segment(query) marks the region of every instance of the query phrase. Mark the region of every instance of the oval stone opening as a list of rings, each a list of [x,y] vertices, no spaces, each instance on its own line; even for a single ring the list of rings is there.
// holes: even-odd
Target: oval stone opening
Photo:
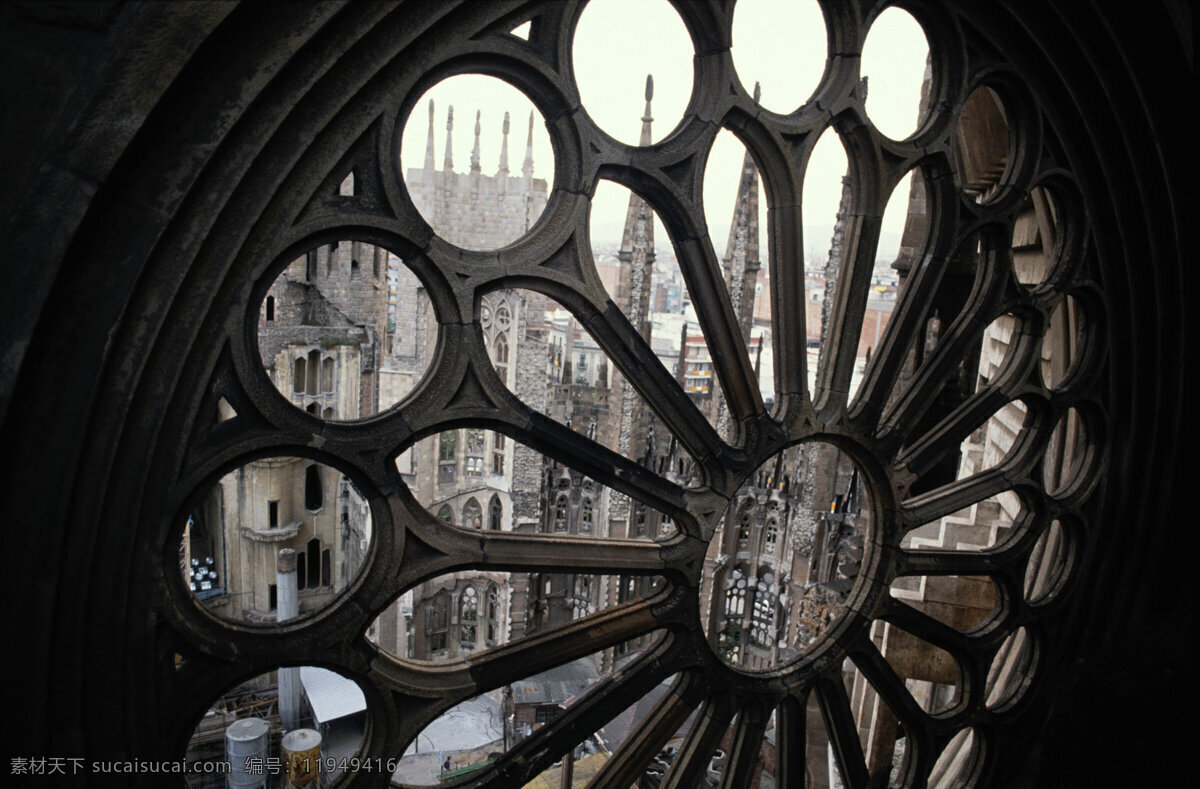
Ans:
[[[270,626],[328,609],[358,577],[369,553],[373,527],[369,501],[341,471],[303,457],[270,457],[246,463],[222,477],[193,508],[184,527],[179,556],[184,581],[195,600],[209,612],[225,620],[254,625]]]
[[[728,666],[751,672],[774,670],[796,662],[819,645],[847,610],[847,600],[859,574],[872,515],[869,487],[864,475],[849,454],[827,442],[811,441],[789,447],[763,463],[738,489],[709,548],[706,563],[710,569],[701,590],[708,602],[703,620],[710,645]]]
[[[425,317],[432,312],[428,292],[412,269],[388,248],[349,238],[312,246],[293,260],[274,279],[259,305],[255,327],[259,354],[265,372],[276,389],[296,407],[325,420],[342,421],[371,417],[397,404],[423,380],[438,336],[437,323]]]
[[[589,0],[579,18],[571,49],[571,65],[584,110],[597,126],[620,142],[630,145],[649,145],[665,138],[681,122],[692,94],[694,46],[680,15],[670,3],[662,0]]]

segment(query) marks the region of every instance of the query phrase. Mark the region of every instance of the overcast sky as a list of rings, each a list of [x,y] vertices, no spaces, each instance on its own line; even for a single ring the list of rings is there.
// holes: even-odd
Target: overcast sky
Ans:
[[[665,0],[592,0],[580,18],[573,49],[573,65],[584,107],[600,127],[621,141],[636,144],[640,132],[646,74],[654,75],[653,128],[655,142],[667,136],[680,121],[692,88],[692,44],[679,17]],[[762,104],[771,111],[790,112],[802,105],[818,84],[825,62],[825,27],[815,0],[739,0],[734,16],[733,58],[740,78],[749,91],[756,80],[762,84]],[[524,154],[531,102],[518,90],[496,78],[464,75],[448,79],[431,89],[416,107],[402,138],[403,167],[420,167],[424,159],[428,127],[427,100],[435,100],[435,160],[440,170],[443,163],[447,107],[454,105],[453,159],[455,171],[466,172],[470,166],[476,111],[481,113],[481,168],[490,175],[498,169],[504,112],[510,112],[509,171],[519,176]],[[928,45],[918,25],[905,11],[889,8],[871,28],[864,51],[862,73],[869,77],[867,113],[882,133],[900,140],[914,131]],[[821,138],[806,177],[803,207],[807,253],[823,263],[846,169],[845,153],[832,130]],[[717,254],[723,256],[744,149],[730,132],[722,132],[712,150],[705,178],[705,210]],[[593,201],[592,236],[595,244],[618,243],[629,193],[615,184],[602,183]],[[893,255],[902,226],[907,187],[903,183],[886,215],[881,256]],[[535,176],[553,179],[553,157],[544,124],[539,114],[534,121]],[[761,226],[766,227],[766,198],[760,196]],[[665,246],[667,234],[660,227],[656,232],[658,246]]]

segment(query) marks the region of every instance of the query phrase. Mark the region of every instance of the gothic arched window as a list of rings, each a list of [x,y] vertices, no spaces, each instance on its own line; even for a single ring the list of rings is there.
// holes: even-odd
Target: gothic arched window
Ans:
[[[495,584],[490,584],[487,590],[485,617],[486,625],[486,639],[489,646],[497,643],[499,634],[500,618],[499,592]]]
[[[322,383],[321,388],[324,393],[333,393],[335,386],[334,379],[335,363],[333,357],[325,357],[322,361]]]
[[[502,521],[503,507],[498,495],[493,494],[489,504],[488,526],[489,530],[498,531],[502,529]]]
[[[554,514],[552,526],[552,531],[556,533],[565,533],[568,529],[568,497],[564,494],[559,494],[555,500],[554,509]]]
[[[739,517],[736,535],[736,551],[741,552],[748,550],[751,536],[751,522],[749,513],[745,512]]]
[[[324,496],[322,478],[319,466],[315,464],[309,464],[305,471],[305,508],[311,512],[322,509]]]
[[[747,579],[743,569],[735,568],[726,581],[723,603],[721,614],[724,624],[718,635],[718,648],[727,661],[740,664],[742,657],[742,647],[744,636],[747,590]]]
[[[755,587],[751,621],[751,642],[757,646],[767,648],[771,647],[774,641],[774,632],[773,628],[777,598],[777,589],[772,590],[773,576],[770,572],[765,572],[760,575]]]
[[[460,600],[459,617],[459,642],[464,646],[474,646],[477,638],[478,604],[478,596],[475,588],[469,586],[463,590]]]
[[[506,332],[509,328],[511,324],[511,311],[507,301],[503,301],[496,307],[495,318],[495,325],[498,332]]]
[[[504,475],[506,466],[505,462],[506,454],[506,439],[503,433],[493,433],[492,475]]]
[[[580,533],[588,534],[592,533],[593,527],[593,506],[591,497],[585,497],[582,501],[580,511],[580,524],[579,529]]]
[[[441,433],[438,442],[438,485],[449,485],[454,483],[457,477],[457,431],[452,430]]]
[[[293,392],[297,394],[302,394],[305,390],[307,362],[305,357],[296,357],[293,364]]]
[[[466,431],[466,440],[464,450],[467,477],[482,477],[484,473],[485,431],[473,428]]]
[[[492,350],[495,367],[498,374],[502,382],[507,382],[507,373],[509,362],[509,343],[506,334],[497,334],[492,344]]]
[[[309,396],[314,396],[320,394],[319,383],[319,378],[321,371],[321,355],[319,351],[314,349],[310,351],[307,357],[305,391]]]
[[[322,568],[322,558],[321,541],[314,537],[308,541],[306,547],[307,563],[306,561],[307,577],[304,586],[310,589],[320,587],[323,573]],[[325,577],[329,574],[325,571]]]
[[[442,591],[436,595],[426,610],[426,636],[430,651],[435,652],[447,649],[447,634],[449,626],[450,596],[448,592]]]
[[[478,501],[472,496],[463,506],[463,525],[470,528],[478,529],[482,529],[482,508]]]
[[[764,545],[764,552],[768,554],[774,554],[775,552],[779,534],[778,523],[773,517],[767,521],[765,528]]]

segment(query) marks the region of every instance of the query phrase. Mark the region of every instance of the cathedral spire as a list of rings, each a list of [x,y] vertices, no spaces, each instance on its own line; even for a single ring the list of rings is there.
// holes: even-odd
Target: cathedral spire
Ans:
[[[470,164],[470,173],[481,173],[480,160],[480,146],[481,124],[481,112],[477,109],[474,131],[474,143],[471,155]]]
[[[641,244],[646,251],[651,264],[654,259],[653,216],[644,200],[635,194],[631,194],[619,255],[623,262],[630,259],[636,245]],[[645,91],[646,104],[642,122],[640,145],[649,145],[651,140],[651,102],[653,94],[653,84],[652,75],[647,75]],[[620,293],[622,285],[618,285],[619,306],[628,313],[630,292]]]
[[[522,167],[522,193],[525,197],[526,202],[525,215],[525,229],[529,228],[536,217],[533,212],[533,204],[534,200],[533,189],[533,141],[534,111],[531,109],[529,117],[526,150],[525,157]]]
[[[646,79],[645,92],[645,109],[642,119],[642,127],[639,145],[646,146],[651,144],[651,123],[653,120],[651,108],[651,104],[653,95],[653,82],[652,75],[648,74]]]
[[[434,123],[435,111],[434,100],[430,98],[428,109],[428,132],[424,163],[424,168],[426,172],[432,172],[435,167],[434,138]]]
[[[506,181],[509,172],[508,161],[508,138],[510,127],[510,117],[508,112],[505,111],[502,128],[502,143],[500,152],[499,167],[497,173],[498,177],[502,179],[502,184]]]
[[[531,109],[529,119],[527,140],[525,158],[522,167],[524,191],[528,194],[532,186],[533,162],[533,139],[534,113]]]
[[[452,141],[453,119],[453,106],[451,105],[448,110],[446,126],[446,140],[444,154],[444,161],[443,168],[444,172],[449,173],[453,171]]]
[[[621,263],[617,296],[618,306],[624,311],[636,328],[641,330],[643,320],[648,324],[651,274],[655,257],[653,231],[653,214],[643,199],[633,193],[630,198],[618,257]],[[649,145],[651,138],[651,101],[653,94],[653,77],[648,74],[645,87],[646,105],[642,120],[641,145]]]
[[[653,232],[654,214],[642,198],[633,192],[630,198],[618,259],[619,263],[616,304],[647,343],[651,340],[652,279],[655,257]],[[626,458],[644,458],[650,424],[649,415],[641,404],[635,389],[627,380],[621,383],[621,418],[618,435],[618,451]],[[648,145],[651,138],[651,101],[653,90],[652,78],[648,75],[646,83],[646,104],[641,137],[642,145]],[[610,518],[629,522],[629,501],[621,496],[610,507]]]

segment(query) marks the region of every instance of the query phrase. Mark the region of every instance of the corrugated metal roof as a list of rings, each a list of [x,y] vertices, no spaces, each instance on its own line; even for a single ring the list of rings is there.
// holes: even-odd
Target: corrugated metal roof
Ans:
[[[594,664],[589,658],[582,658],[519,681],[512,683],[513,699],[516,704],[538,705],[558,704],[584,691],[598,679],[598,673]]]
[[[300,668],[301,682],[317,723],[324,723],[344,717],[366,709],[365,697],[360,687],[354,682],[332,671],[320,667],[304,666]]]

